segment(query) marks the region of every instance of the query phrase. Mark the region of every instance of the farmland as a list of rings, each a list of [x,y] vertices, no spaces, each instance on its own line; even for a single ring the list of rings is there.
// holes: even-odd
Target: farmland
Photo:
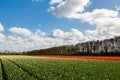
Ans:
[[[61,58],[49,58],[41,57],[23,56],[0,56],[0,80],[119,80],[120,78],[120,61],[104,60],[95,60],[79,59]]]

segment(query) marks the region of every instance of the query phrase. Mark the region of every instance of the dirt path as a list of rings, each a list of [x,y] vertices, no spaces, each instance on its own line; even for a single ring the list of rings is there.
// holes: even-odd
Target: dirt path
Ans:
[[[40,57],[45,58],[71,58],[84,59],[89,59],[102,60],[120,60],[120,56],[56,56],[52,55],[54,56],[36,56],[38,57],[42,58]]]

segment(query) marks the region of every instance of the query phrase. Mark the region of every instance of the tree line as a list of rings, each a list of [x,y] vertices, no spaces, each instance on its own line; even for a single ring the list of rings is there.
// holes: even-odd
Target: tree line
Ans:
[[[36,50],[25,52],[21,53],[23,54],[32,55],[70,55],[74,54],[75,48],[73,45],[68,45],[66,46],[62,46],[49,48],[46,49]]]
[[[94,41],[90,41],[82,43],[79,43],[75,45],[68,45],[55,47],[44,49],[30,51],[19,53],[13,52],[15,53],[9,53],[11,52],[7,53],[0,53],[1,54],[6,55],[4,54],[15,55],[13,54],[19,55],[17,54],[22,55],[94,55],[109,56],[120,56],[120,36],[119,36],[109,39],[102,40],[98,41],[100,40]]]
[[[107,39],[99,41],[100,40],[95,41],[91,41],[83,43],[80,43],[75,46],[76,48],[76,54],[80,54],[79,55],[81,54],[88,55],[105,55],[110,56],[108,55],[112,56],[111,55],[115,56],[119,56],[120,54],[120,37],[116,37],[118,36],[115,37],[110,39]]]
[[[95,41],[90,41],[82,43],[79,43],[75,45],[70,45],[55,47],[45,49],[37,50],[30,51],[21,53],[23,54],[32,55],[100,55],[105,56],[103,55],[108,56],[119,56],[120,54],[120,37],[114,37],[114,38],[102,40],[100,42],[99,40]]]

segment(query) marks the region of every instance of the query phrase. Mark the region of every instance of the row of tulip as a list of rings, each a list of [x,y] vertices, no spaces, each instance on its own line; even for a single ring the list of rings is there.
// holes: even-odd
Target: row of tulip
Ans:
[[[13,56],[9,57],[11,56],[7,57],[4,57],[8,59],[7,60],[15,65],[19,66],[20,68],[25,70],[28,73],[32,74],[33,77],[36,77],[37,80],[119,80],[120,78],[120,61],[107,61],[91,60],[87,60],[71,59],[54,59],[44,58],[40,58],[24,56]]]

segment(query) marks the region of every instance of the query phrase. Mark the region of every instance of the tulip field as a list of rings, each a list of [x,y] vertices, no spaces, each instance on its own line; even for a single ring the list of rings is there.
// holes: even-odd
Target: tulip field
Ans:
[[[51,58],[27,56],[19,56],[15,55],[17,56],[0,56],[0,80],[120,80],[120,61],[104,60],[95,60],[79,59],[61,58]]]

